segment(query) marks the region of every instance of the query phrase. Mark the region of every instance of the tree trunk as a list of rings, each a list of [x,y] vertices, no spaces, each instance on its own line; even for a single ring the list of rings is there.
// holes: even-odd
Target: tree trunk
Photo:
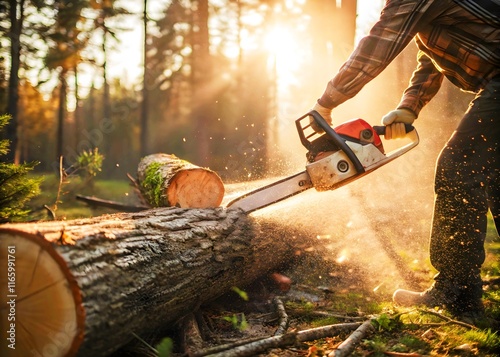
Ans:
[[[271,271],[291,258],[298,242],[303,242],[305,238],[288,228],[243,214],[240,210],[162,208],[136,213],[123,213],[79,220],[0,225],[0,290],[1,312],[0,325],[1,331],[7,331],[7,344],[0,344],[1,356],[106,356],[133,340],[135,335],[146,337],[155,331],[171,326],[179,319],[197,308],[203,303],[220,296],[234,286],[242,286]]]
[[[66,105],[67,97],[66,98],[67,93],[66,72],[63,68],[59,76],[60,82],[59,102],[57,123],[56,154],[58,159],[62,156],[64,159],[64,151],[63,147],[64,143],[64,129],[67,109]]]
[[[10,142],[10,150],[6,155],[6,161],[12,161],[17,164],[19,163],[19,141],[17,132],[19,119],[18,114],[19,86],[19,73],[20,66],[21,44],[20,39],[24,18],[24,0],[19,2],[14,0],[9,0],[10,37],[11,47],[10,51],[11,59],[8,92],[7,114],[11,114],[12,118],[5,129],[7,138]]]
[[[194,165],[173,155],[159,153],[144,157],[139,163],[137,176],[139,187],[144,198],[150,205],[155,207],[166,206],[177,206],[183,208],[212,208],[220,206],[224,195],[224,186],[219,176],[214,171]]]
[[[149,74],[149,70],[148,65],[149,58],[147,54],[148,50],[148,13],[147,8],[148,4],[147,0],[143,0],[143,30],[144,34],[143,43],[143,78],[142,99],[141,106],[140,129],[140,152],[141,156],[146,156],[149,152],[148,142],[149,134],[148,136],[149,113],[149,90],[152,88],[148,88]]]
[[[213,83],[214,78],[213,73],[212,59],[210,53],[210,37],[208,25],[209,19],[209,7],[208,0],[199,0],[195,2],[198,10],[192,12],[193,18],[191,33],[192,37],[192,60],[191,67],[193,104],[192,113],[193,124],[195,122],[195,130],[192,134],[196,141],[197,161],[202,165],[208,165],[210,161],[211,147],[210,136],[211,124],[210,122],[213,118],[214,108],[213,106],[215,94]]]

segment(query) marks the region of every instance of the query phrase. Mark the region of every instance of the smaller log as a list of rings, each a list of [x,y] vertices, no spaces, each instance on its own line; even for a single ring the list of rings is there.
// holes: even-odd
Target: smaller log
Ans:
[[[210,208],[219,207],[224,196],[224,186],[218,174],[207,168],[201,168],[187,161],[180,159],[174,155],[158,153],[144,157],[139,163],[137,175],[139,188],[144,199],[153,207],[167,207],[174,206],[184,208]]]

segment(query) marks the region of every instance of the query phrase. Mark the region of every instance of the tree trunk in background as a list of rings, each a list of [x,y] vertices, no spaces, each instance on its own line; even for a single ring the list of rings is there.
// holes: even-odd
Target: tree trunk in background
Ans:
[[[148,148],[148,125],[149,119],[148,117],[149,113],[148,106],[149,102],[148,87],[148,64],[147,47],[148,49],[147,40],[147,27],[148,21],[147,4],[147,0],[144,0],[143,5],[143,30],[144,34],[143,43],[143,81],[141,110],[140,127],[140,153],[141,157],[146,155],[149,153]]]
[[[109,88],[109,84],[107,76],[107,44],[108,30],[105,23],[105,17],[103,17],[103,37],[102,50],[104,59],[102,69],[103,67],[103,120],[107,122],[111,120],[111,108]]]
[[[79,138],[79,134],[82,129],[81,120],[81,114],[80,103],[79,90],[78,67],[78,63],[75,62],[73,72],[74,70],[74,87],[75,107],[73,115],[74,121],[74,140],[73,147],[75,147],[75,151],[78,150]]]
[[[196,140],[197,161],[195,163],[201,166],[209,166],[210,154],[210,133],[211,127],[210,123],[214,111],[213,106],[214,88],[211,84],[213,77],[213,71],[209,49],[209,38],[208,21],[209,17],[208,4],[208,0],[197,0],[197,9],[193,11],[192,34],[192,94],[192,116],[195,127],[192,140]]]
[[[64,141],[64,128],[66,113],[66,97],[67,93],[66,72],[63,68],[59,76],[60,82],[59,93],[59,97],[58,118],[57,120],[56,155],[57,162],[59,162],[59,158],[64,155],[63,147]]]
[[[357,4],[357,0],[344,0],[340,2],[328,0],[307,1],[306,11],[312,16],[311,27],[311,37],[313,40],[313,51],[316,64],[312,74],[316,78],[316,82],[321,83],[320,91],[324,90],[327,81],[334,76],[340,67],[347,59],[353,49],[355,37]]]
[[[339,65],[343,64],[351,53],[354,48],[354,41],[356,37],[356,22],[357,0],[342,0],[340,3],[340,7],[337,7],[332,22],[336,29],[334,40],[334,51],[342,62]]]
[[[10,52],[11,59],[8,92],[7,113],[11,115],[12,117],[5,129],[7,138],[10,142],[10,150],[6,157],[7,160],[19,163],[18,137],[17,133],[18,121],[19,80],[20,56],[21,49],[20,38],[24,16],[24,0],[19,1],[19,5],[17,0],[9,0],[10,36],[11,47]]]
[[[275,270],[283,263],[293,259],[296,247],[308,241],[307,234],[262,218],[258,221],[238,210],[162,208],[129,214],[123,213],[80,220],[0,225],[0,266],[4,267],[15,260],[15,284],[8,284],[7,273],[0,276],[0,298],[3,306],[15,300],[16,322],[16,350],[9,350],[3,342],[1,356],[49,355],[54,356],[106,356],[135,339],[134,334],[145,338],[156,331],[172,327],[174,323],[203,304],[226,293],[234,286],[242,287],[258,278]],[[0,326],[3,332],[9,330],[6,307],[0,310]]]

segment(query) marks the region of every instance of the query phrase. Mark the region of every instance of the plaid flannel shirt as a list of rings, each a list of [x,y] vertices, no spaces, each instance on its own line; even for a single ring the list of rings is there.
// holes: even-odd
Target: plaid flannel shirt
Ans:
[[[405,91],[398,107],[412,110],[417,116],[422,108],[432,99],[439,89],[444,76],[465,91],[477,92],[494,76],[500,74],[500,0],[387,0],[379,20],[372,28],[368,36],[364,37],[335,77],[329,81],[326,90],[318,102],[328,108],[333,108],[356,95],[364,85],[381,73],[402,50],[414,39],[419,49],[417,68],[413,74],[409,86]]]

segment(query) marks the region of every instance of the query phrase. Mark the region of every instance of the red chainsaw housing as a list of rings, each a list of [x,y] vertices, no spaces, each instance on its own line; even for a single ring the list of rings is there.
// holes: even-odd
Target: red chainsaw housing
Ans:
[[[362,119],[358,118],[343,123],[334,128],[335,132],[347,139],[351,138],[363,144],[371,143],[384,154],[384,150],[381,138],[375,131],[371,125]]]

